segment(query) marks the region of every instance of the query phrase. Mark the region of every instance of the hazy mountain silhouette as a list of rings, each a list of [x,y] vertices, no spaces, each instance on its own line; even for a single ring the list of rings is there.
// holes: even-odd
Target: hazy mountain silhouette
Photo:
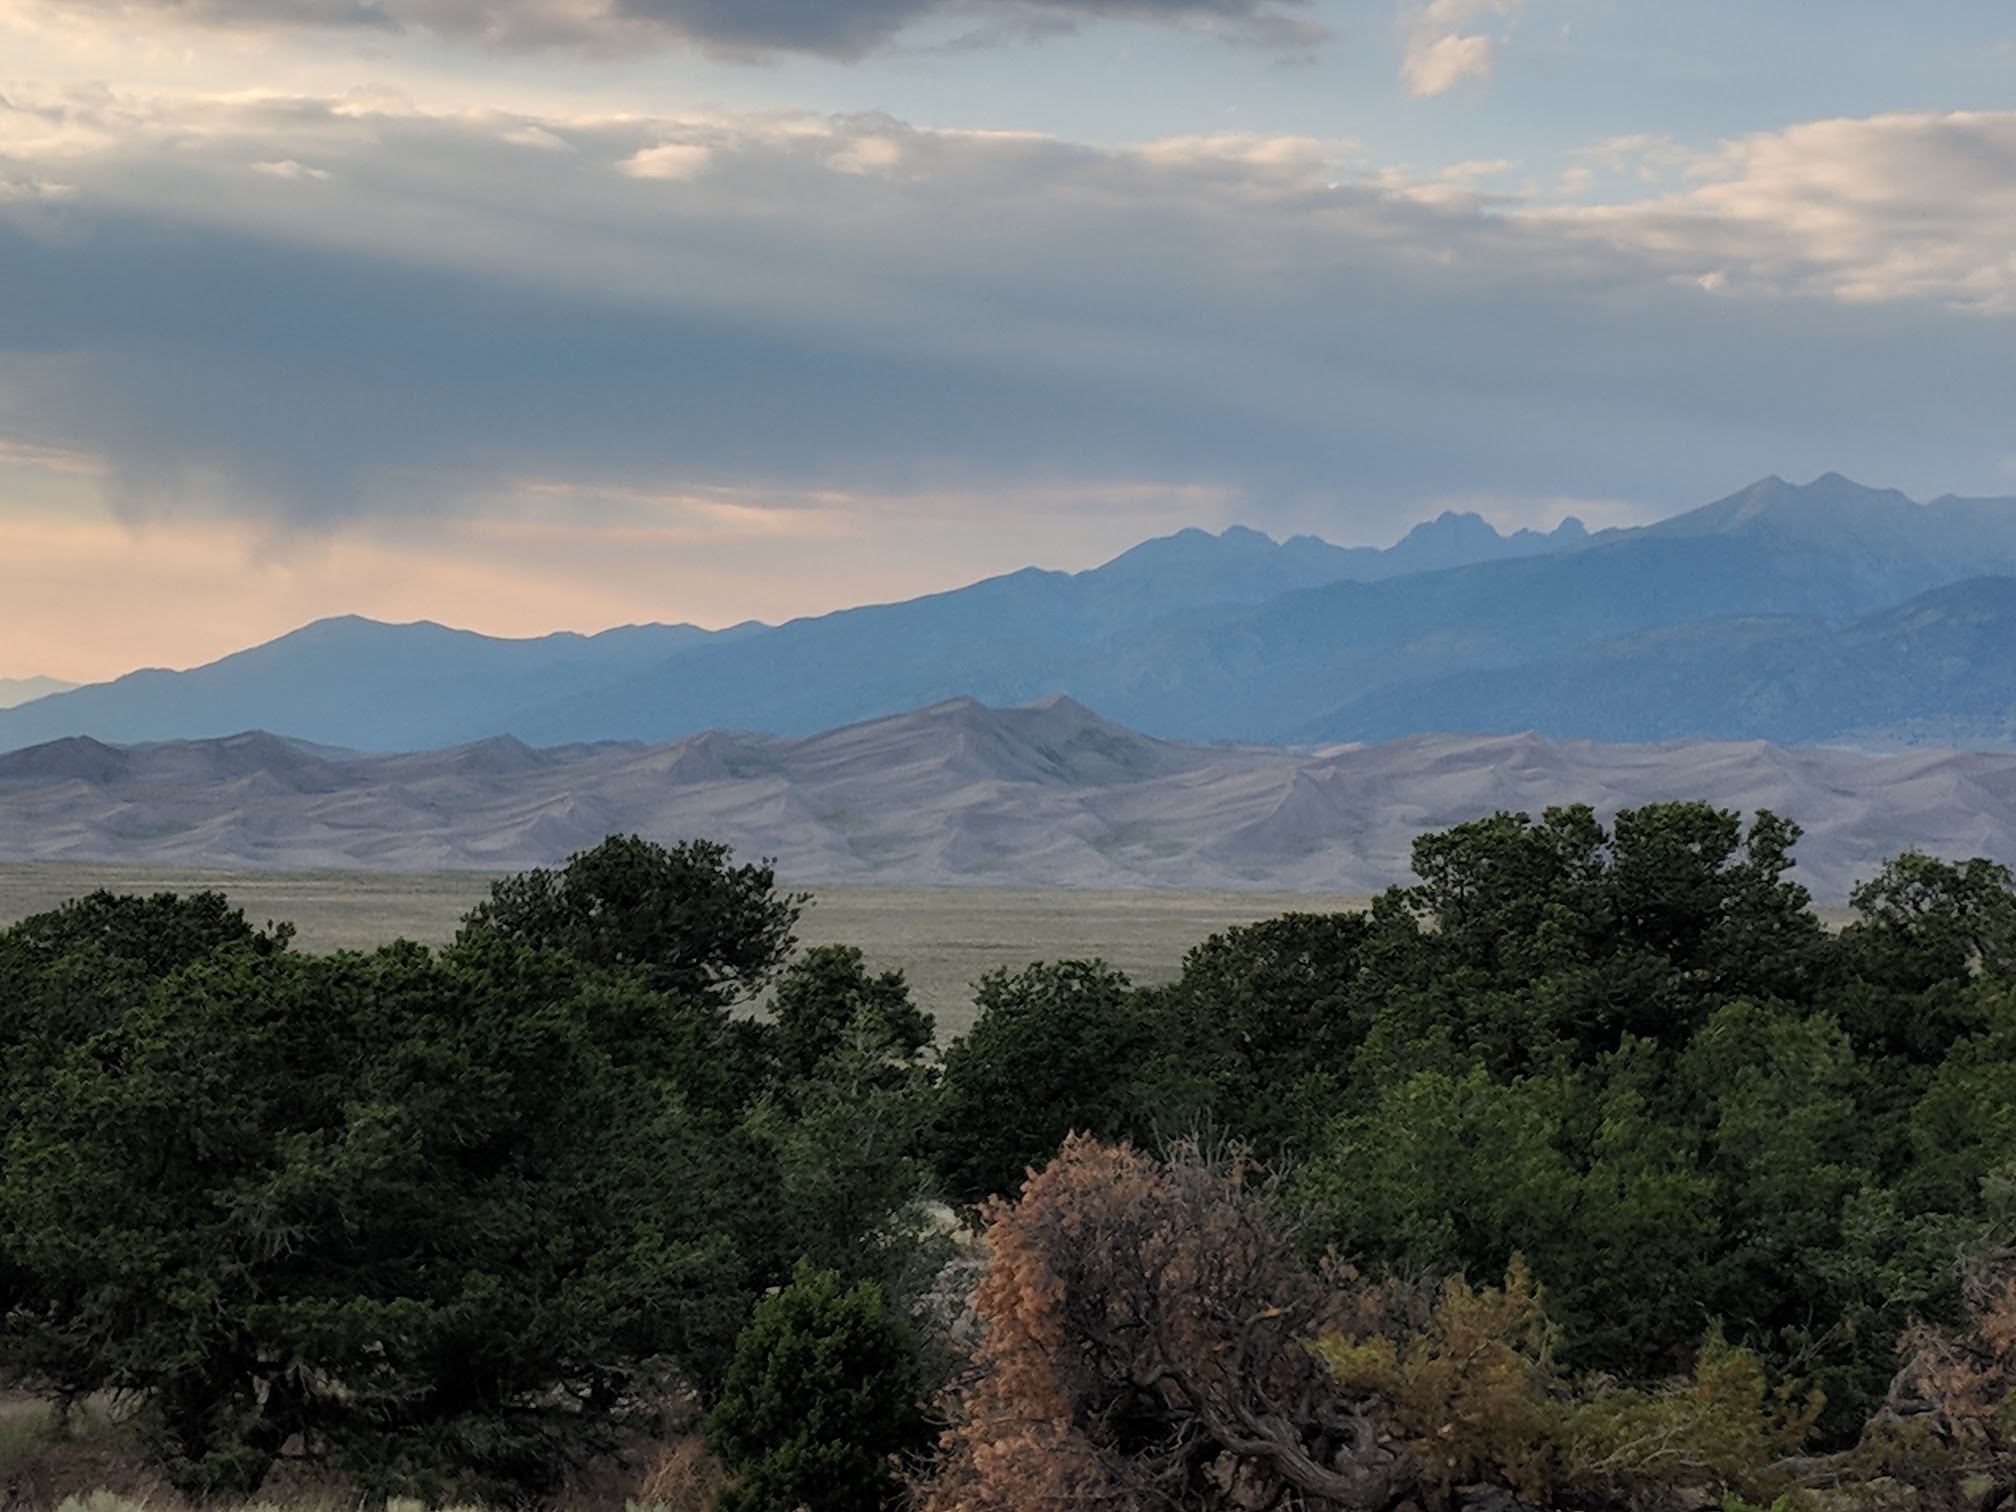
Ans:
[[[0,712],[0,746],[12,746],[74,733],[117,742],[202,738],[255,728],[277,729],[297,738],[347,747],[430,748],[503,732],[499,712],[525,700],[559,695],[580,682],[622,676],[714,639],[733,639],[742,629],[713,634],[689,625],[629,626],[591,636],[563,633],[527,640],[498,639],[423,621],[399,626],[348,615],[319,621],[277,639],[185,672],[147,669]]]
[[[590,690],[517,714],[512,728],[532,741],[625,735],[661,740],[702,724],[796,734],[959,694],[1009,704],[1060,689],[1156,736],[1277,740],[1304,733],[1313,717],[1377,691],[1466,671],[1506,668],[1649,629],[1741,615],[1782,614],[1830,618],[1866,613],[1948,580],[1946,573],[2001,564],[2016,572],[2016,504],[1925,507],[1830,476],[1802,489],[1774,480],[1662,526],[1595,535],[1583,547],[1377,580],[1341,580],[1253,602],[1168,610],[1145,624],[1117,613],[1109,596],[1085,594],[1088,581],[1025,573],[948,595],[805,620],[646,671],[617,690]],[[1823,523],[1834,508],[1850,515],[1853,528],[1830,536]],[[1885,555],[1892,537],[1916,535],[1915,551]]]
[[[33,676],[22,678],[0,677],[0,709],[12,708],[36,699],[71,689],[75,684],[44,676]]]
[[[2016,740],[2016,577],[1996,576],[1945,586],[1876,613],[1844,621],[1789,617],[1720,619],[1622,637],[1571,653],[1489,673],[1466,673],[1375,692],[1303,728],[1308,740],[1382,740],[1425,731],[1536,731],[1558,738],[1633,740],[1701,737],[1807,743],[2007,745]]]
[[[1627,679],[1633,655],[1680,656],[1657,631],[1766,616],[1814,621],[1751,679],[1755,715],[1777,685],[1819,675],[1802,657],[1852,661],[1847,624],[1963,579],[2016,572],[2016,501],[1941,499],[1925,505],[1830,474],[1802,487],[1774,478],[1655,526],[1588,535],[1572,520],[1550,535],[1501,536],[1477,516],[1443,515],[1385,551],[1341,549],[1307,536],[1277,543],[1253,530],[1189,531],[1146,543],[1087,573],[1025,570],[928,597],[712,634],[686,626],[632,627],[599,635],[505,642],[434,626],[331,620],[187,673],[148,672],[0,711],[0,750],[76,734],[120,742],[218,735],[254,727],[365,750],[424,749],[509,734],[538,747],[613,740],[664,741],[711,728],[798,736],[962,697],[1008,706],[1063,692],[1155,737],[1273,741],[1371,729],[1508,727],[1525,667],[1559,667],[1559,678]],[[1972,651],[1955,641],[1953,675],[1914,686],[1908,712],[1881,716],[1874,686],[1855,690],[1868,709],[1807,707],[1785,732],[1895,725],[1898,738],[1941,719],[1994,717],[1969,692]],[[1718,735],[1751,731],[1712,672],[1686,673],[1673,661],[1668,701],[1638,724],[1621,702],[1605,733],[1639,739],[1678,728]],[[1702,632],[1736,659],[1759,632],[1720,627]],[[1571,688],[1544,696],[1535,681],[1532,707],[1571,716]]]
[[[1080,647],[1129,639],[1171,613],[1261,603],[1286,591],[1345,577],[1384,578],[1427,564],[1573,548],[1586,538],[1576,521],[1547,536],[1524,530],[1504,537],[1475,515],[1443,514],[1387,550],[1337,548],[1307,535],[1281,543],[1239,526],[1215,536],[1197,529],[1144,543],[1099,568],[1075,575],[1029,569],[904,604],[853,610],[775,629],[749,623],[715,635],[688,625],[633,626],[592,636],[560,634],[533,640],[502,640],[428,623],[389,625],[354,617],[333,618],[187,672],[146,670],[0,714],[0,749],[76,734],[123,742],[206,737],[260,726],[313,741],[370,749],[425,749],[512,732],[553,742],[678,734],[717,725],[810,731],[835,725],[861,711],[889,712],[977,691],[1015,703],[1049,690]],[[763,687],[803,686],[798,708],[772,718],[773,701],[756,703],[762,717],[740,717],[731,698],[713,698],[719,719],[664,706],[654,680],[686,653],[781,635],[777,651],[726,663],[721,678],[755,677]],[[815,672],[799,648],[820,639],[828,643]]]

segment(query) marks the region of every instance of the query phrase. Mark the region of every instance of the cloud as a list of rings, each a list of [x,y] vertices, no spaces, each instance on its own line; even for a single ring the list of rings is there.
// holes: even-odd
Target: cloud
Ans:
[[[25,0],[16,7],[27,21],[75,16],[269,32],[315,29],[421,31],[517,49],[560,46],[608,50],[691,46],[723,56],[754,58],[793,52],[853,60],[889,45],[910,27],[935,18],[978,18],[991,23],[972,35],[997,40],[1107,21],[1128,21],[1211,28],[1270,44],[1305,45],[1321,37],[1323,28],[1306,14],[1308,0],[761,0],[402,0]]]
[[[2008,452],[2010,318],[1991,293],[2010,279],[2013,116],[1888,118],[1796,128],[1699,152],[1678,179],[1602,205],[1478,194],[1495,161],[1412,175],[1368,166],[1351,141],[1236,133],[1106,147],[1041,135],[932,129],[880,116],[713,112],[675,118],[425,111],[397,99],[99,95],[11,99],[0,112],[0,176],[62,175],[69,199],[0,209],[0,434],[25,447],[97,460],[107,494],[131,519],[223,514],[285,525],[484,513],[535,478],[576,498],[733,492],[755,509],[824,489],[871,497],[942,495],[950,521],[973,503],[1130,485],[1221,490],[1259,521],[1361,536],[1406,524],[1414,499],[1445,496],[1651,498],[1678,507],[1760,474],[1841,470],[1930,492],[1982,486]],[[252,161],[328,165],[312,189],[245,169]]]
[[[1402,66],[1402,79],[1409,93],[1418,98],[1432,97],[1446,92],[1465,80],[1489,80],[1502,45],[1494,38],[1478,35],[1447,34],[1414,42],[1409,45]]]
[[[705,170],[712,156],[711,150],[705,145],[674,142],[641,149],[622,161],[619,170],[633,177],[649,179],[684,180],[693,178]]]
[[[317,181],[329,179],[330,175],[328,170],[303,164],[293,159],[256,161],[251,165],[252,171],[280,179]]]
[[[1467,81],[1489,82],[1506,43],[1503,33],[1525,8],[1524,0],[1403,0],[1399,19],[1406,38],[1401,65],[1401,80],[1410,95],[1420,99],[1438,96]],[[1499,22],[1498,34],[1474,30],[1480,23]]]
[[[1677,174],[1685,187],[1621,202],[1536,211],[1534,219],[1657,257],[1677,276],[1729,293],[1798,293],[1863,303],[1926,299],[1985,313],[2016,314],[2016,112],[1949,112],[1823,120],[1733,139],[1711,150],[1688,152],[1666,139],[1631,139],[1607,147],[1600,157],[1652,181]]]

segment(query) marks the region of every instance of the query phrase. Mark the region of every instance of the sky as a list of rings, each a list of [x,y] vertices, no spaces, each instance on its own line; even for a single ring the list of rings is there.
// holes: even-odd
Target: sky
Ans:
[[[1474,509],[1501,527],[1639,523],[1712,500],[1771,473],[1800,481],[1830,470],[1912,494],[2016,495],[2016,9],[2003,0],[1742,0],[267,0],[0,0],[0,676],[108,677],[138,666],[191,666],[336,612],[443,622],[511,636],[643,621],[768,621],[934,591],[1028,564],[1076,570],[1186,525],[1384,545],[1442,509]]]

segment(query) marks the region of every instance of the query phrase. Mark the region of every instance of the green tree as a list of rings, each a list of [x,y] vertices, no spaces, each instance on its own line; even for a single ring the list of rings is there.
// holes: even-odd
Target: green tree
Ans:
[[[1352,994],[1371,926],[1363,914],[1289,914],[1216,933],[1187,953],[1178,982],[1142,994],[1142,1009],[1151,1021],[1156,1046],[1151,1063],[1142,1071],[1141,1101],[1177,1126],[1189,1122],[1225,1132],[1270,1155],[1302,1142],[1329,1117],[1357,1047],[1359,1027],[1351,1012]]]
[[[1935,1065],[1964,1034],[1985,1024],[1984,999],[1975,978],[2002,984],[2016,978],[2016,880],[2003,865],[1978,858],[1954,865],[1919,853],[1906,853],[1886,863],[1875,878],[1859,886],[1850,897],[1859,918],[1842,931],[1840,944],[1852,982],[1839,996],[1838,1010],[1845,1026],[1863,1051],[1911,1066]]]
[[[860,949],[845,944],[813,947],[794,960],[780,974],[770,1003],[776,1080],[780,1086],[816,1077],[823,1066],[849,1049],[866,1047],[900,1076],[934,1043],[934,1019],[916,1006],[900,970],[870,974]]]
[[[906,1324],[885,1310],[880,1289],[866,1282],[845,1289],[834,1272],[801,1265],[790,1285],[761,1303],[740,1338],[708,1426],[709,1444],[737,1479],[716,1503],[721,1512],[793,1512],[809,1506],[824,1512],[878,1512],[902,1504],[901,1466],[928,1448],[932,1438],[912,1335]]]
[[[786,1265],[802,1260],[836,1271],[848,1282],[870,1278],[894,1289],[919,1267],[918,1206],[936,1190],[925,1143],[935,1108],[931,1017],[916,1007],[901,972],[870,973],[854,946],[822,946],[807,952],[784,970],[773,996],[770,1083],[746,1126],[775,1162],[780,1256]]]
[[[612,1430],[634,1372],[661,1358],[696,1380],[718,1369],[751,1290],[737,1232],[765,1203],[718,1121],[695,1115],[662,1061],[630,1052],[636,1026],[662,1022],[669,1001],[640,984],[593,973],[569,956],[496,939],[439,961],[415,945],[327,958],[295,956],[229,929],[210,948],[154,976],[115,973],[97,937],[43,962],[46,982],[93,985],[78,1011],[11,1027],[0,1088],[0,1247],[19,1292],[0,1343],[0,1366],[62,1398],[107,1389],[134,1397],[152,1450],[175,1485],[194,1496],[250,1493],[290,1442],[349,1473],[366,1491],[518,1498],[550,1491],[574,1454]],[[45,920],[0,943],[18,971],[21,942],[48,939]]]
[[[1457,1068],[1474,1055],[1501,1077],[1546,1070],[1602,1055],[1632,1036],[1678,1046],[1720,1005],[1740,996],[1810,1003],[1832,983],[1830,945],[1804,889],[1786,878],[1798,827],[1762,810],[1745,831],[1737,814],[1697,802],[1670,802],[1620,812],[1607,832],[1585,805],[1549,809],[1537,824],[1524,814],[1501,814],[1418,839],[1413,850],[1419,885],[1394,890],[1375,904],[1357,997],[1371,1054],[1386,1069]],[[1453,1064],[1437,1047],[1458,1051]]]
[[[1047,1160],[1073,1130],[1109,1137],[1129,1135],[1142,1121],[1135,1082],[1153,1047],[1153,1025],[1125,975],[1100,961],[1062,961],[988,973],[975,987],[976,1019],[969,1033],[954,1042],[944,1055],[940,1107],[932,1139],[940,1177],[948,1194],[966,1203],[1018,1190],[1026,1170]]]
[[[778,892],[772,862],[732,865],[732,849],[718,842],[692,839],[668,848],[635,836],[611,836],[595,847],[572,856],[560,870],[535,869],[494,883],[490,898],[469,912],[456,941],[458,949],[487,934],[563,951],[591,965],[618,970],[640,970],[651,987],[724,1007],[759,991],[788,958],[806,895]]]

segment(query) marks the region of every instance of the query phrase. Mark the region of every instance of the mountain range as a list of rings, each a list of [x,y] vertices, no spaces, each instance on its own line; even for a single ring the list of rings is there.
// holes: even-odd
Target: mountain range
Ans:
[[[0,678],[0,709],[6,709],[73,688],[75,684],[44,676],[31,676],[23,678]]]
[[[259,728],[311,743],[373,751],[430,750],[508,734],[538,748],[611,741],[665,742],[713,729],[798,737],[964,697],[1006,707],[1064,693],[1147,735],[1170,740],[1313,743],[1391,739],[1419,733],[1536,731],[1567,740],[1763,739],[1780,744],[2011,744],[2016,719],[2016,500],[1911,499],[1830,474],[1802,486],[1774,478],[1654,526],[1591,533],[1572,520],[1550,533],[1501,534],[1474,515],[1443,514],[1386,550],[1340,548],[1305,535],[1278,543],[1253,530],[1181,531],[1076,575],[1028,569],[941,594],[767,626],[638,625],[596,634],[505,641],[433,625],[330,619],[190,671],[147,671],[0,709],[0,751],[78,735],[112,743],[206,739]]]
[[[553,863],[615,831],[722,838],[744,855],[772,855],[794,881],[1282,889],[1353,892],[1405,880],[1414,836],[1503,808],[1537,813],[1551,803],[1589,801],[1605,814],[1666,797],[1699,797],[1746,811],[1765,806],[1806,824],[1796,874],[1823,902],[1838,902],[1887,857],[1912,847],[1952,856],[2016,857],[2016,754],[1911,752],[1881,757],[1823,748],[1788,751],[1759,742],[1604,745],[1520,736],[1417,736],[1387,744],[1303,750],[1156,740],[1105,719],[1063,696],[1020,707],[991,709],[969,698],[797,739],[707,733],[667,744],[619,743],[538,749],[508,737],[422,754],[359,754],[253,733],[215,740],[122,747],[74,736],[0,757],[0,856],[231,868],[512,869]]]

